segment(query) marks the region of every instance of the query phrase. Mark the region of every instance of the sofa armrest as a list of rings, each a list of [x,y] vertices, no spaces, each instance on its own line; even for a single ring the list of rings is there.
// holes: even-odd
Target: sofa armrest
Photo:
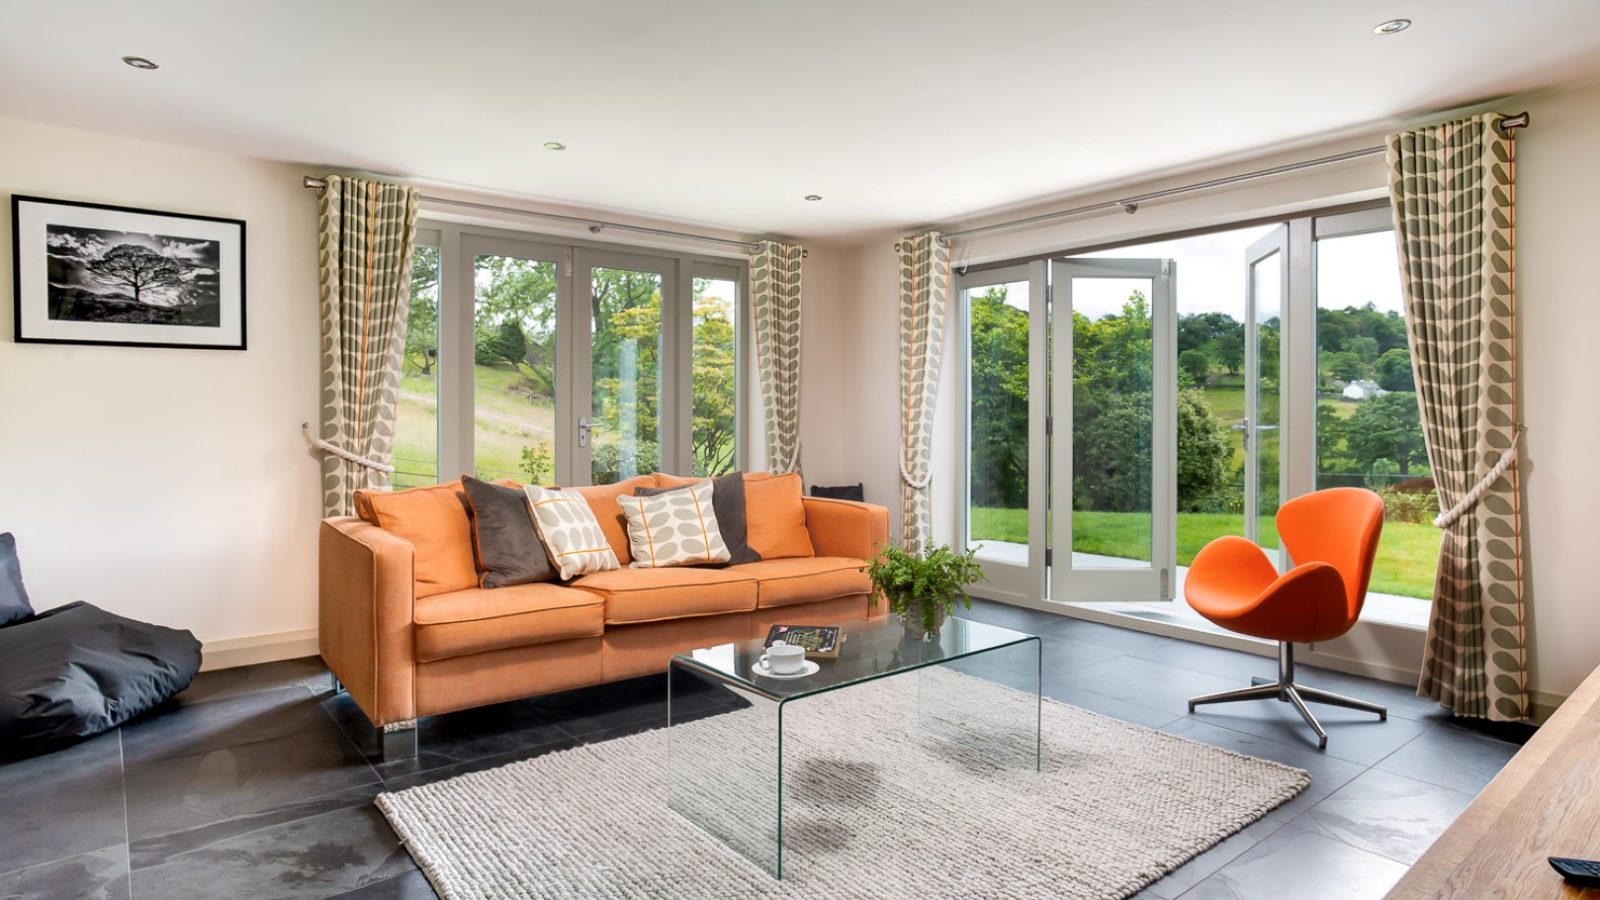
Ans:
[[[379,726],[415,718],[414,597],[414,550],[411,542],[355,517],[337,517],[323,520],[319,535],[319,646],[323,659],[372,722]]]
[[[849,557],[867,560],[874,558],[888,542],[888,509],[879,505],[826,498],[802,497],[806,524],[816,556]]]

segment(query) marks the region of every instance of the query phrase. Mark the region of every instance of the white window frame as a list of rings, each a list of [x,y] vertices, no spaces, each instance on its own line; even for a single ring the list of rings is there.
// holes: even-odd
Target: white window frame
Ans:
[[[590,483],[586,454],[578,454],[576,423],[590,396],[586,278],[589,265],[638,266],[662,273],[661,370],[658,377],[662,471],[688,475],[692,469],[693,278],[711,277],[732,281],[736,287],[735,363],[736,367],[736,467],[746,469],[750,455],[748,373],[753,357],[750,349],[749,262],[744,258],[572,238],[537,231],[499,228],[423,218],[418,224],[415,244],[438,248],[440,254],[437,391],[437,480],[443,482],[474,471],[475,388],[473,366],[475,311],[472,254],[484,252],[553,261],[558,264],[556,398],[556,481],[561,484],[581,485]]]

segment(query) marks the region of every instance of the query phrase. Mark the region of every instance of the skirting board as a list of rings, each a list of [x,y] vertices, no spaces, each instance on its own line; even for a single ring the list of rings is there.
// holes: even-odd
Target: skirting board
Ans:
[[[319,655],[317,628],[272,634],[203,642],[203,654],[202,671],[207,671]]]
[[[980,589],[971,590],[972,596],[1021,607],[1115,626],[1268,657],[1275,656],[1276,646],[1270,642],[1233,634],[1217,634],[1094,608],[1092,603],[1064,604],[1038,600],[1002,591]],[[1298,653],[1297,658],[1304,663],[1356,675],[1402,684],[1415,685],[1418,672],[1411,668],[1317,652],[1313,646]],[[1566,694],[1533,689],[1529,693],[1533,724],[1542,724],[1566,698]]]

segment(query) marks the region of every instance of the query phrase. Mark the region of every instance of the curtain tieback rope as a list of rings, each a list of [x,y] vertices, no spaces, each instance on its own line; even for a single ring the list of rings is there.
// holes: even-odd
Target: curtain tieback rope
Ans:
[[[351,463],[388,474],[392,474],[395,470],[394,466],[386,464],[360,456],[331,443],[312,435],[309,429],[309,423],[302,422],[302,433],[309,445],[315,449],[335,456]]]
[[[912,478],[907,469],[904,455],[900,461],[900,472],[906,485],[914,490],[919,491],[926,489],[931,480],[931,467],[920,481]]]
[[[1491,487],[1510,467],[1516,461],[1519,440],[1526,427],[1518,425],[1514,428],[1512,442],[1489,472],[1465,495],[1455,504],[1434,519],[1434,525],[1441,529],[1449,527],[1474,506]]]

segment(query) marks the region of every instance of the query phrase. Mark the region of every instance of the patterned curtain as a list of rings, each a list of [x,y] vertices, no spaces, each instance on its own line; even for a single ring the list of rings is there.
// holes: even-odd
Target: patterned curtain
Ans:
[[[1436,522],[1444,531],[1419,691],[1460,715],[1502,720],[1522,720],[1528,715],[1524,631],[1521,519],[1516,448],[1518,429],[1513,286],[1513,139],[1496,129],[1497,115],[1487,114],[1389,136],[1387,158],[1413,366],[1429,456],[1443,513]]]
[[[762,397],[767,465],[770,471],[781,473],[799,471],[801,451],[799,437],[801,339],[801,285],[803,249],[799,245],[763,240],[752,254],[750,271],[754,333]]]
[[[921,554],[932,535],[929,484],[931,477],[931,448],[937,391],[942,361],[944,326],[950,283],[949,253],[936,232],[931,231],[902,239],[897,245],[900,273],[900,338],[902,546],[908,552]]]
[[[322,327],[322,386],[321,442],[345,452],[324,452],[321,464],[325,516],[353,514],[353,494],[358,489],[388,487],[408,304],[418,194],[414,188],[329,175],[321,195],[319,226],[319,272]]]

